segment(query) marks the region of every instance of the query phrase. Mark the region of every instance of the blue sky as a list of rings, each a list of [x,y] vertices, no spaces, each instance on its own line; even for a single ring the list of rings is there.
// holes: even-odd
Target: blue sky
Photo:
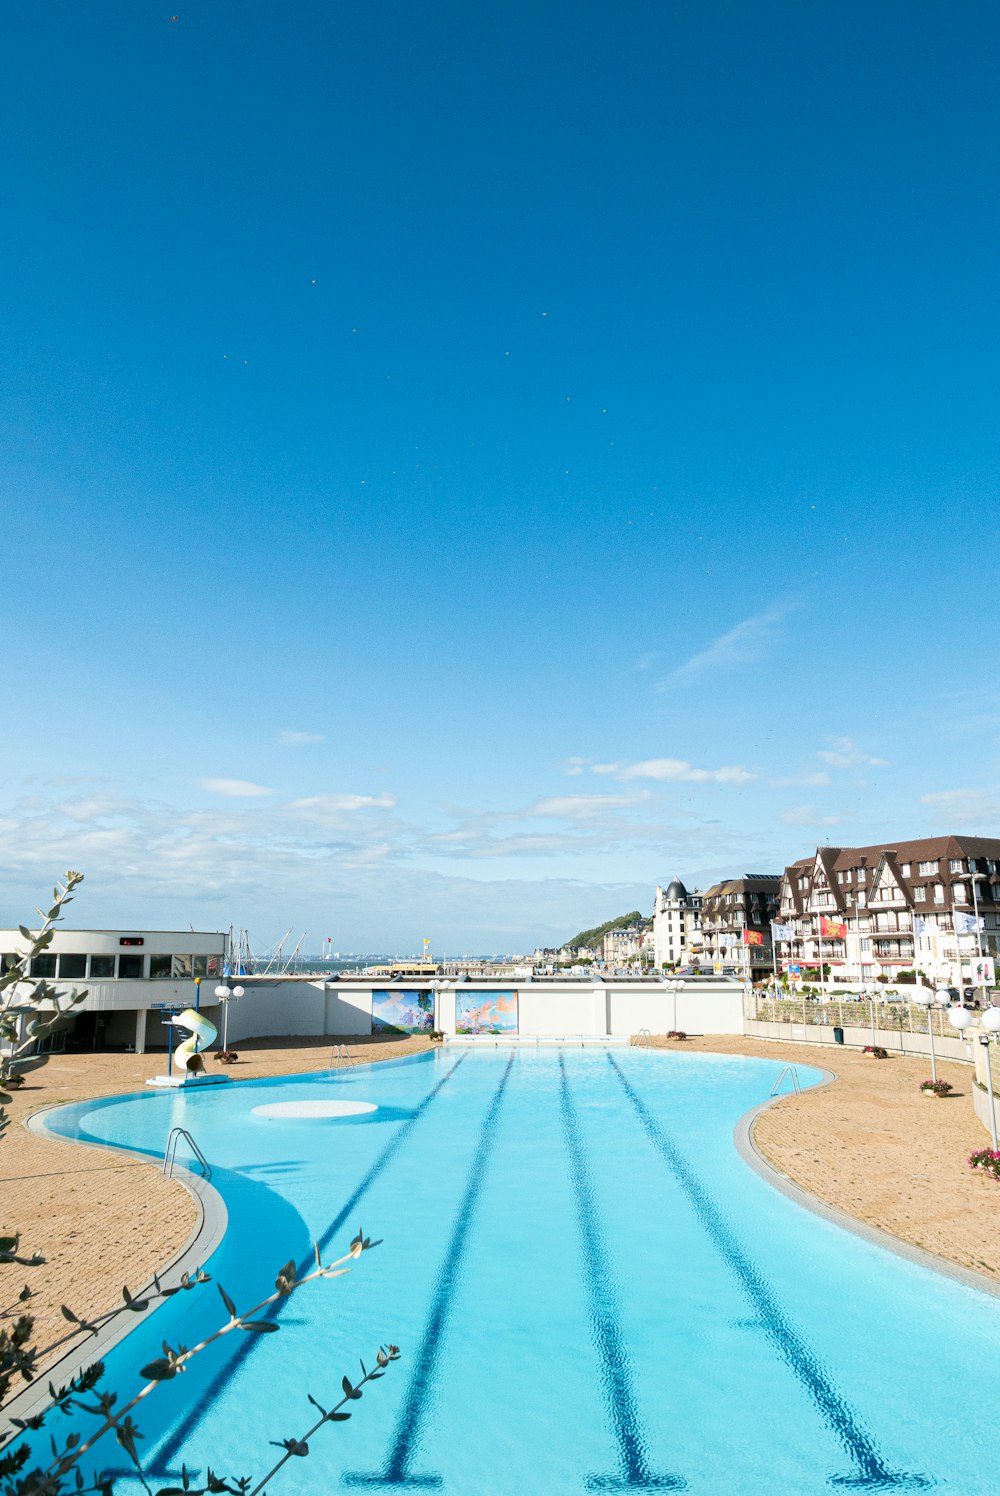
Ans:
[[[524,949],[651,899],[656,880],[776,869],[823,841],[849,845],[955,829],[1000,835],[996,635],[1000,23],[993,4],[676,4],[338,5],[100,1],[24,8],[5,17],[0,482],[5,499],[3,614],[7,703],[0,761],[0,920],[23,918],[53,875],[72,864],[89,875],[75,911],[82,924],[247,925],[262,945],[291,925],[346,948]]]

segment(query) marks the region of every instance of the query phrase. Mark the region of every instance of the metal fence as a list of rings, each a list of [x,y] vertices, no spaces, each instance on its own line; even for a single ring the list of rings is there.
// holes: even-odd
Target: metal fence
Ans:
[[[745,1015],[750,1020],[805,1025],[871,1028],[873,1008],[876,1030],[927,1034],[927,1010],[919,1005],[902,1002],[873,1002],[834,998],[827,1001],[804,999],[773,999],[752,992],[747,999]],[[933,1032],[940,1037],[956,1037],[956,1033],[947,1022],[944,1010],[936,1005],[930,1010]]]

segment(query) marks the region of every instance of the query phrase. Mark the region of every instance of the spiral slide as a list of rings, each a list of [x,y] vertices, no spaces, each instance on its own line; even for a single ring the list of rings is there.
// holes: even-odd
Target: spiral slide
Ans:
[[[174,1062],[182,1074],[187,1073],[193,1057],[210,1047],[217,1037],[217,1029],[202,1012],[188,1007],[173,1019],[175,1026],[189,1030],[189,1036],[174,1051]]]

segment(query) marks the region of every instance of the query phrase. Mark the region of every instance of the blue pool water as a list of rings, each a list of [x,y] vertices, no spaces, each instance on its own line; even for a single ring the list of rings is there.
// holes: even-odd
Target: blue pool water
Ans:
[[[207,1267],[243,1309],[263,1298],[289,1256],[305,1264],[318,1238],[327,1260],[344,1249],[357,1226],[385,1241],[347,1277],[304,1287],[285,1304],[280,1335],[230,1336],[144,1403],[139,1420],[153,1486],[188,1468],[262,1474],[274,1440],[300,1434],[313,1419],[306,1392],[330,1407],[343,1377],[390,1339],[404,1355],[363,1397],[349,1423],[322,1428],[307,1460],[293,1460],[272,1487],[302,1496],[363,1491],[440,1490],[453,1496],[560,1496],[564,1493],[683,1490],[711,1496],[930,1489],[959,1496],[995,1496],[998,1482],[976,1412],[1000,1381],[1000,1301],[888,1253],[796,1206],[747,1167],[732,1146],[733,1124],[768,1095],[780,1066],[772,1061],[687,1053],[489,1050],[434,1055],[324,1075],[75,1105],[51,1114],[50,1127],[68,1135],[162,1153],[169,1128],[187,1126],[211,1161],[230,1215],[227,1236]],[[162,1341],[192,1343],[224,1317],[214,1284],[167,1302],[109,1356],[110,1383],[126,1393]],[[329,1098],[376,1103],[376,1112],[323,1121],[255,1116],[262,1103]]]

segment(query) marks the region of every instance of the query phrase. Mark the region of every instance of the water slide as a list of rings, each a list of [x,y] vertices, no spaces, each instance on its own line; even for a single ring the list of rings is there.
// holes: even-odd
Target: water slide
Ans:
[[[175,1063],[182,1072],[189,1071],[193,1057],[207,1049],[217,1038],[217,1029],[202,1012],[188,1007],[173,1018],[174,1025],[189,1030],[189,1036],[175,1049],[173,1058]],[[195,1065],[194,1069],[202,1069],[202,1065]]]

